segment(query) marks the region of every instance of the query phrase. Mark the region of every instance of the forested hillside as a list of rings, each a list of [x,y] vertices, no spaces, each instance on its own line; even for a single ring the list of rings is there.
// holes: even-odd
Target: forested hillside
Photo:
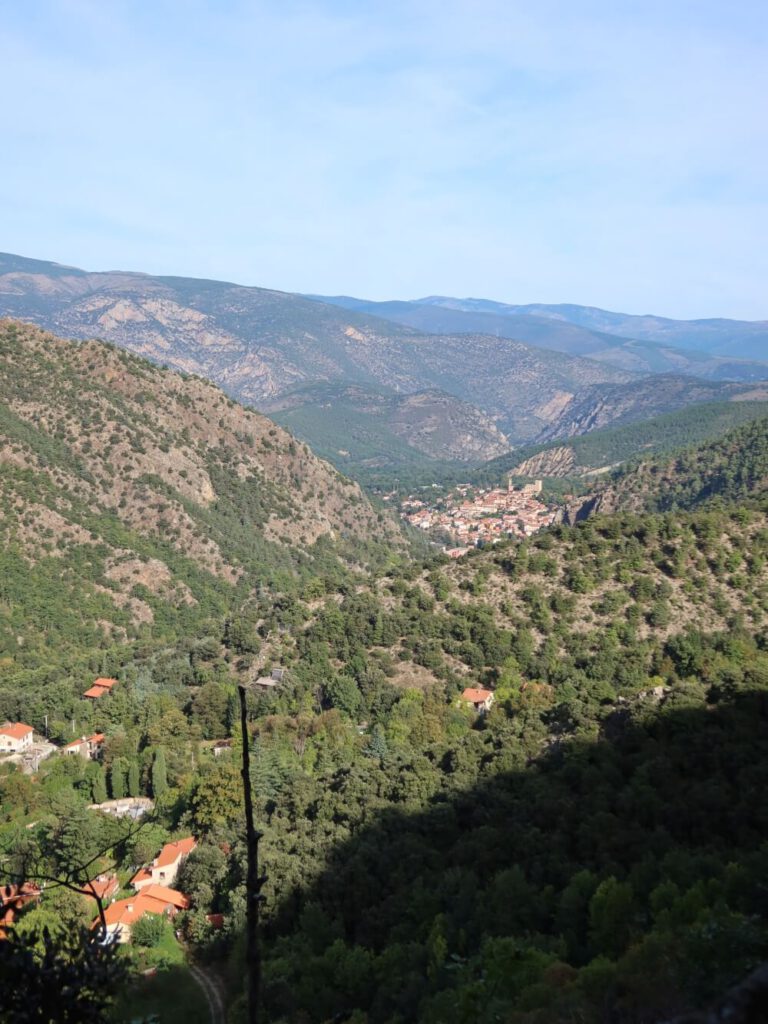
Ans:
[[[6,668],[0,715],[36,721],[48,714],[54,739],[65,740],[70,719],[106,735],[99,760],[52,756],[32,779],[15,772],[0,773],[0,859],[58,875],[77,863],[116,864],[121,884],[168,839],[191,834],[199,841],[177,879],[192,907],[173,922],[199,957],[225,978],[230,1022],[243,1021],[245,865],[236,686],[280,666],[279,683],[249,692],[251,772],[264,872],[262,1000],[266,1021],[371,1024],[572,1023],[650,1024],[710,1002],[764,957],[768,936],[765,894],[768,762],[768,498],[765,485],[765,419],[677,461],[678,508],[607,513],[464,556],[380,560],[381,545],[366,550],[359,538],[388,529],[355,491],[297,445],[296,456],[341,503],[327,508],[328,529],[344,530],[347,491],[359,498],[345,548],[322,538],[308,547],[280,537],[258,552],[267,566],[264,583],[238,609],[222,597],[258,578],[256,563],[238,555],[252,531],[245,504],[184,505],[194,523],[214,522],[223,566],[192,570],[166,547],[151,549],[196,602],[184,614],[142,585],[127,596],[150,607],[155,619],[137,634],[123,621],[124,636],[106,644],[83,597],[87,567],[99,556],[96,585],[111,591],[112,534],[73,545],[66,532],[113,521],[105,512],[80,524],[79,461],[114,436],[113,424],[74,439],[70,422],[36,424],[35,359],[52,340],[35,332],[22,343],[12,329],[4,344],[27,368],[10,390],[15,434],[8,447],[44,459],[24,480],[59,472],[57,518],[17,532],[6,617],[43,609],[47,644],[4,633]],[[215,433],[218,418],[236,418],[207,458],[223,460],[214,494],[225,495],[252,450],[274,459],[274,473],[291,464],[290,437],[221,399],[209,385],[182,379],[100,346],[57,343],[41,365],[63,411],[80,388],[106,420],[103,380],[130,413],[125,429],[158,464],[163,431],[184,432],[185,393],[205,421],[193,438]],[[141,834],[126,839],[113,821],[86,809],[90,802],[127,793],[155,799],[155,813]],[[76,673],[52,659],[66,614],[94,629]],[[49,920],[83,921],[83,908],[48,895],[21,918],[27,935]],[[119,679],[114,695],[88,703],[75,684],[90,669]],[[164,962],[141,939],[127,951],[133,970]],[[111,494],[103,459],[81,467],[94,476],[93,493]],[[462,695],[467,687],[493,694],[489,713],[480,715]],[[150,507],[130,536],[160,544]],[[189,446],[189,473],[213,471],[197,443]],[[660,475],[651,465],[637,472],[642,503],[653,499],[644,481]],[[145,983],[133,980],[123,994],[124,1020]],[[136,418],[136,373],[152,415]],[[71,577],[81,581],[59,604],[53,591]],[[50,588],[23,587],[45,565]],[[7,502],[4,523],[25,523],[13,511],[19,490]],[[175,403],[171,424],[162,419],[160,396]],[[230,439],[248,423],[256,445]],[[132,479],[127,452],[120,478]]]
[[[2,714],[9,715],[21,689],[27,697],[48,680],[58,686],[71,674],[128,656],[132,642],[163,645],[206,635],[212,622],[276,594],[322,593],[371,560],[392,558],[404,545],[395,524],[373,510],[357,487],[264,417],[243,409],[209,383],[175,374],[105,344],[64,342],[31,327],[4,322],[0,326],[0,531],[2,536],[0,634]],[[56,719],[70,713],[57,706]],[[40,720],[42,704],[33,713]]]
[[[549,477],[589,475],[592,471],[609,469],[620,463],[672,452],[713,440],[744,424],[768,415],[768,401],[737,401],[704,403],[621,427],[608,427],[562,441],[554,441],[546,445],[528,446],[490,461],[474,471],[470,478],[479,483],[497,483],[506,474]]]
[[[583,501],[575,500],[570,509],[570,518],[579,517],[588,512],[643,508],[653,510],[688,509],[713,501],[729,503],[747,501],[764,493],[768,484],[768,418],[762,417],[705,444],[686,448],[673,455],[636,461],[620,469],[593,494]]]

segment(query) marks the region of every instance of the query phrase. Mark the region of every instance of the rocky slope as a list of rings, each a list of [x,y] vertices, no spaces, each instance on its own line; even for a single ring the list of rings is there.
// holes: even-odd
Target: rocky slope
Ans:
[[[101,337],[155,361],[214,380],[232,396],[257,406],[301,385],[317,381],[374,384],[405,394],[436,388],[478,407],[496,421],[502,432],[520,439],[532,438],[555,418],[563,406],[594,384],[632,380],[632,373],[501,337],[481,334],[430,335],[374,317],[285,293],[221,282],[117,272],[95,273],[15,256],[0,256],[0,313],[35,323],[59,334],[78,338]]]
[[[473,406],[436,389],[404,395],[360,385],[328,385],[310,385],[280,397],[263,405],[265,411],[301,438],[313,444],[314,449],[339,465],[396,465],[402,444],[433,459],[481,462],[498,456],[510,450],[509,442],[492,420]]]
[[[675,409],[683,409],[697,404],[722,401],[763,401],[768,398],[768,382],[742,383],[711,383],[674,375],[662,375],[633,382],[628,385],[606,385],[592,389],[568,401],[541,434],[539,440],[544,441],[572,437],[608,426],[619,426],[652,419]]]
[[[7,573],[53,574],[83,612],[120,633],[207,603],[221,613],[237,592],[242,600],[261,588],[296,586],[313,571],[320,544],[327,567],[364,558],[372,537],[394,550],[402,546],[398,527],[373,509],[357,487],[266,418],[235,403],[212,384],[166,370],[103,343],[64,341],[31,326],[0,320],[0,527]]]

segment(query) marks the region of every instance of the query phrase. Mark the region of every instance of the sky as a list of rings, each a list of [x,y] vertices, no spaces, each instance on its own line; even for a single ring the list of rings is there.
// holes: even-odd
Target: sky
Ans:
[[[27,0],[0,0],[0,250],[98,270],[121,269],[222,279],[283,290],[389,299],[439,294],[490,298],[508,302],[569,302],[685,318],[713,316],[768,320],[768,5],[762,0],[535,0],[305,0]]]

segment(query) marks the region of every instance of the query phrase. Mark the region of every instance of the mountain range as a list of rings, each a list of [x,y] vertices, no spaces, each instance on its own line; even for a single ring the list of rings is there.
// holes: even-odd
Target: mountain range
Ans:
[[[698,403],[766,398],[767,364],[753,359],[766,347],[766,324],[729,321],[673,321],[655,317],[632,317],[579,306],[512,306],[487,300],[432,297],[416,302],[374,303],[348,298],[324,299],[217,281],[113,271],[99,273],[9,254],[0,255],[0,313],[75,339],[103,338],[155,362],[214,381],[233,398],[274,414],[312,444],[320,437],[323,454],[349,473],[387,463],[395,470],[411,458],[416,465],[443,460],[486,461],[518,445],[572,437],[601,427],[628,424]]]
[[[714,380],[741,380],[764,379],[768,368],[768,323],[725,320],[678,321],[652,316],[637,317],[577,305],[510,305],[482,299],[458,299],[436,296],[410,301],[373,302],[344,296],[328,297],[317,296],[318,300],[336,304],[343,308],[374,315],[432,333],[485,333],[514,338],[530,344],[592,359],[630,371],[642,373],[678,373]]]

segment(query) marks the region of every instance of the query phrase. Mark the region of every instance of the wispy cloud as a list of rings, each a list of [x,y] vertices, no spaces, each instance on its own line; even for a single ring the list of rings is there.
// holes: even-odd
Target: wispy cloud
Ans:
[[[275,287],[390,297],[440,292],[483,295],[514,301],[575,301],[675,315],[768,316],[765,300],[768,163],[768,19],[761,4],[583,2],[543,0],[535,5],[484,0],[419,0],[412,2],[157,2],[42,0],[34,6],[0,2],[0,66],[6,158],[0,164],[4,248],[83,265],[218,276]]]

